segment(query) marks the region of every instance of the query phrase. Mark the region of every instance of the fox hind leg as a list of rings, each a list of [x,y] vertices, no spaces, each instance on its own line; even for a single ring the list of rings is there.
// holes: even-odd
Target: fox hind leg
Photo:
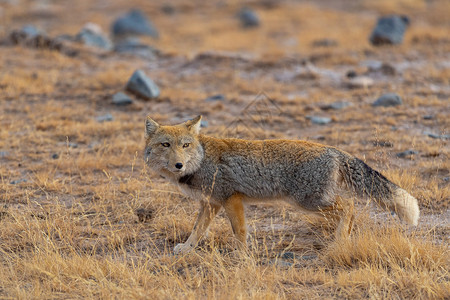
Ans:
[[[225,211],[229,219],[235,236],[238,243],[238,248],[243,249],[247,249],[247,231],[246,227],[244,210],[243,201],[243,196],[239,194],[235,194],[226,200],[224,204]]]

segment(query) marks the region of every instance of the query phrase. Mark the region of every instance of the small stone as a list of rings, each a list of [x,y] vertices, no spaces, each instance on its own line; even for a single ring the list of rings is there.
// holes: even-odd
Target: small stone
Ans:
[[[399,153],[397,153],[397,157],[402,158],[406,158],[411,156],[414,155],[418,154],[418,151],[409,149]]]
[[[145,74],[142,70],[136,70],[131,77],[128,82],[126,86],[126,90],[140,97],[148,99],[155,98],[159,96],[160,92],[158,86],[149,78]]]
[[[388,141],[373,141],[372,144],[376,147],[388,147],[390,148],[394,146],[393,143],[392,143]]]
[[[114,36],[119,37],[123,37],[129,35],[145,35],[157,38],[160,36],[157,30],[153,25],[146,17],[144,13],[141,10],[135,9],[119,17],[112,25],[112,32]]]
[[[56,153],[52,155],[52,159],[58,159],[59,158],[59,154]]]
[[[350,70],[346,73],[346,77],[349,78],[353,78],[357,77],[357,75],[356,71],[352,70]]]
[[[36,36],[44,34],[43,32],[34,26],[32,25],[26,25],[22,27],[21,32],[24,33],[27,37],[28,38],[32,38]]]
[[[280,257],[280,258],[285,259],[287,259],[292,260],[296,258],[296,257],[295,253],[291,252],[285,252],[281,254]]]
[[[129,105],[133,103],[133,100],[125,94],[121,92],[117,92],[119,93],[114,94],[112,98],[112,103],[118,106],[122,106]]]
[[[209,127],[207,126],[209,125],[208,121],[205,120],[201,120],[200,126],[203,128]]]
[[[440,135],[432,133],[427,133],[428,137],[430,137],[434,139],[440,139],[445,140],[450,139],[450,134]]]
[[[165,4],[161,7],[161,11],[167,15],[173,15],[176,11],[175,7],[172,5],[167,3]]]
[[[372,44],[376,46],[388,44],[398,44],[402,43],[404,34],[406,29],[410,23],[409,18],[405,16],[395,15],[390,15],[379,18],[375,27],[369,39]]]
[[[312,123],[320,125],[324,125],[329,123],[331,122],[331,118],[326,117],[314,116],[307,116],[307,117]]]
[[[226,99],[224,95],[220,94],[215,94],[217,95],[210,96],[205,99],[205,101],[209,102],[214,101],[224,101]]]
[[[110,40],[104,35],[99,25],[92,23],[87,23],[82,29],[75,37],[75,41],[82,43],[88,46],[91,46],[101,48],[108,50],[112,50],[112,44]]]
[[[317,256],[315,255],[304,255],[300,258],[303,260],[312,260],[317,258]]]
[[[69,142],[67,146],[70,148],[78,148],[78,144],[77,143]]]
[[[138,217],[139,222],[143,223],[147,222],[151,219],[152,219],[154,212],[154,210],[150,209],[140,208],[136,210],[136,214]]]
[[[434,118],[434,116],[432,115],[427,115],[423,116],[423,119],[426,120],[433,120]]]
[[[114,47],[114,51],[118,53],[124,53],[137,55],[149,59],[154,59],[159,52],[158,50],[146,44],[142,44],[138,38],[134,37],[129,37],[118,40]]]
[[[315,47],[334,47],[338,45],[338,42],[336,40],[325,38],[326,39],[321,39],[313,41],[312,46]]]
[[[256,27],[260,25],[260,21],[258,16],[252,9],[248,8],[244,8],[239,12],[238,16],[241,22],[242,26],[248,28],[252,27]]]
[[[9,155],[9,152],[7,151],[0,151],[0,158],[1,158],[5,157]]]
[[[28,181],[25,179],[17,179],[19,180],[14,180],[9,183],[13,185],[14,185],[26,182]]]
[[[275,265],[277,267],[285,268],[289,268],[293,266],[293,263],[288,262],[280,259],[274,259],[270,261],[269,260],[269,265]]]
[[[104,122],[109,122],[114,120],[114,117],[109,113],[106,114],[98,117],[97,116],[96,120],[101,123]]]
[[[351,89],[362,88],[367,88],[373,85],[374,82],[372,78],[365,76],[357,76],[355,77],[351,77],[345,82],[347,87]]]
[[[330,104],[322,105],[320,108],[324,110],[339,110],[352,105],[350,104],[352,103],[345,101],[338,101]]]
[[[387,93],[378,98],[373,104],[372,102],[372,106],[376,107],[380,106],[387,107],[393,106],[397,106],[402,104],[402,100],[400,96],[394,93]]]

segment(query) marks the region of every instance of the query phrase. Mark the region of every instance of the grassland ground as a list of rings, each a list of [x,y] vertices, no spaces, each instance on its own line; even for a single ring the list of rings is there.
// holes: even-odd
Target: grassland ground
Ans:
[[[268,298],[308,298],[449,299],[450,140],[445,138],[450,128],[450,26],[448,1],[318,1],[314,3],[299,1],[247,1],[261,16],[261,27],[243,30],[234,16],[241,6],[239,1],[195,2],[180,0],[172,2],[174,14],[162,14],[162,4],[139,0],[98,2],[81,0],[69,6],[61,1],[0,1],[0,39],[6,38],[11,30],[32,22],[53,37],[64,33],[75,34],[87,22],[95,22],[106,30],[115,17],[133,7],[141,7],[161,32],[160,39],[142,39],[160,51],[153,59],[70,44],[67,52],[21,45],[0,45],[0,298],[176,298]],[[359,202],[354,231],[350,240],[333,240],[333,225],[287,207],[248,206],[246,210],[251,244],[249,254],[231,252],[232,229],[223,213],[218,216],[196,251],[186,256],[172,256],[173,245],[185,240],[190,232],[198,205],[154,174],[143,164],[144,121],[147,114],[162,123],[180,122],[202,113],[209,125],[201,131],[216,136],[305,139],[338,147],[362,159],[408,191],[420,201],[421,217],[418,228],[407,228],[385,211],[364,202]],[[377,17],[383,13],[406,13],[412,20],[402,44],[397,46],[374,47],[369,44],[368,37]],[[139,67],[161,87],[161,97],[151,100],[134,99],[133,104],[121,107],[111,104],[112,95],[123,90],[128,78]],[[403,98],[403,105],[395,107],[372,107],[372,103],[385,92],[395,92]],[[348,71],[373,79],[373,85],[349,89]],[[331,123],[324,125],[312,124],[310,116],[330,117]],[[314,41],[332,39],[337,43],[330,47],[316,47]],[[330,109],[326,106],[337,101],[346,101],[349,105],[341,109]],[[112,114],[112,122],[98,122],[96,117]],[[373,66],[381,62],[391,67],[389,73]],[[205,101],[209,96],[224,95],[221,101]],[[416,154],[398,157],[404,150],[414,150]]]

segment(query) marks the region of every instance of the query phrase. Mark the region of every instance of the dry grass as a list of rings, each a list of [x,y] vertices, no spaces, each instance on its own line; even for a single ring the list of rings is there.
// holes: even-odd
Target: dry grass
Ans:
[[[104,7],[91,1],[76,1],[71,8],[54,1],[43,8],[34,1],[23,0],[19,6],[0,2],[0,34],[7,34],[6,28],[19,28],[27,23],[37,24],[53,36],[65,33],[75,34],[87,21],[96,22],[106,30],[113,19],[130,6],[142,7],[161,31],[160,40],[145,39],[165,54],[151,61],[137,57],[82,51],[74,56],[46,49],[0,46],[0,248],[0,298],[136,298],[299,299],[338,298],[449,299],[449,249],[450,153],[449,140],[432,139],[426,133],[448,134],[450,126],[448,54],[450,50],[447,1],[321,1],[314,4],[285,0],[271,8],[259,1],[246,1],[261,15],[262,27],[243,31],[234,15],[242,5],[239,1],[193,3],[183,0],[173,1],[175,15],[161,14],[161,4],[142,1],[111,1]],[[227,218],[221,213],[214,221],[209,234],[194,252],[185,256],[172,256],[173,245],[185,240],[189,234],[198,206],[148,170],[142,161],[143,121],[147,113],[162,123],[175,123],[200,114],[210,123],[203,131],[208,134],[261,138],[301,138],[339,147],[361,158],[418,198],[421,211],[420,227],[414,229],[405,227],[383,210],[360,203],[353,234],[349,240],[333,240],[333,225],[286,207],[247,207],[251,244],[248,254],[231,252],[232,233]],[[392,13],[401,10],[413,19],[403,44],[396,47],[374,48],[368,44],[368,35],[379,13]],[[150,101],[136,100],[131,106],[117,107],[111,104],[111,96],[122,89],[135,68],[141,68],[161,86],[161,98]],[[375,78],[374,87],[349,90],[342,82],[349,70]],[[370,105],[378,96],[391,90],[402,96],[404,103],[401,107],[374,108]],[[372,74],[363,62],[377,60],[391,64],[398,72],[394,75]],[[318,49],[311,44],[322,37],[337,40],[338,46]],[[320,107],[336,101],[348,101],[352,105],[341,110],[326,111]],[[308,115],[329,116],[334,122],[324,126],[311,124]],[[205,97],[221,93],[227,99],[219,102],[204,102]],[[418,150],[418,154],[399,159],[396,154],[408,149]],[[95,118],[111,112],[114,121],[101,123]],[[293,258],[279,256],[289,251]]]

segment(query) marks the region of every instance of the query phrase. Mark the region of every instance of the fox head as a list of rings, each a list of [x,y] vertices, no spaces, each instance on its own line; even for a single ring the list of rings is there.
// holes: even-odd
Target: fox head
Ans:
[[[177,125],[167,126],[160,125],[149,117],[147,117],[145,124],[146,139],[145,152],[145,161],[153,170],[158,171],[168,172],[178,177],[195,172],[198,169],[203,158],[204,151],[198,139],[201,121],[201,115],[191,120]]]

